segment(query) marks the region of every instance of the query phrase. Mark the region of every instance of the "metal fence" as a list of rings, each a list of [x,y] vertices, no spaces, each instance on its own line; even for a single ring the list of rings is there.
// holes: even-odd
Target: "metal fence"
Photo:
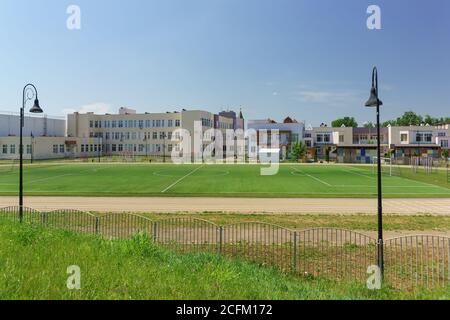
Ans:
[[[98,216],[90,213],[73,210],[39,211],[24,207],[23,214],[23,222],[60,229],[99,235],[109,239],[127,239],[138,233],[145,233],[156,243],[169,249],[184,253],[193,252],[205,252],[222,254],[228,257],[243,258],[264,265],[275,267],[286,272],[291,272],[309,277],[319,277],[365,282],[368,277],[366,271],[369,266],[377,264],[377,240],[367,235],[348,230],[329,228],[322,228],[297,231],[271,224],[256,222],[244,222],[221,226],[205,220],[193,218],[173,218],[155,221],[139,215],[123,213],[117,213]],[[389,239],[384,242],[385,270],[385,282],[397,288],[425,287],[430,288],[448,286],[450,282],[450,237],[423,235],[415,235]],[[9,207],[0,209],[0,218],[19,221],[19,207]]]

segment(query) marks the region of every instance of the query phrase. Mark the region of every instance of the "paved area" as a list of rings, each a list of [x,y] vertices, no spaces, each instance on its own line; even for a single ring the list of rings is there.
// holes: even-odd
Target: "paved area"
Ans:
[[[87,211],[108,212],[148,212],[163,213],[186,212],[221,212],[244,213],[281,213],[314,214],[374,214],[378,211],[376,199],[298,199],[288,198],[284,199],[250,198],[210,198],[192,197],[188,198],[174,197],[65,197],[25,197],[25,206],[40,210],[59,209],[75,209]],[[383,204],[385,214],[413,215],[417,214],[450,215],[450,199],[384,199]],[[0,207],[13,206],[18,204],[18,197],[0,197]]]

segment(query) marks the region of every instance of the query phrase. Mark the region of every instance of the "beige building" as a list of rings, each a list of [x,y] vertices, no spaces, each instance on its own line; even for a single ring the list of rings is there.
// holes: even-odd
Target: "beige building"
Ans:
[[[60,159],[67,158],[76,158],[81,156],[78,150],[77,146],[83,143],[85,144],[84,148],[88,150],[86,155],[90,157],[97,156],[101,146],[99,139],[89,139],[89,141],[85,142],[78,138],[54,137],[23,137],[24,150],[23,157],[26,160]],[[0,137],[0,159],[13,160],[18,160],[20,156],[19,151],[19,147],[20,141],[19,137],[13,136],[9,137]]]
[[[77,152],[83,155],[86,151],[82,144],[90,144],[84,141],[95,138],[101,141],[101,151],[103,155],[128,155],[170,156],[173,150],[178,151],[180,147],[180,137],[176,129],[184,129],[190,132],[192,153],[194,153],[194,136],[213,128],[219,129],[225,135],[226,129],[234,129],[235,119],[229,117],[217,115],[206,111],[196,110],[186,110],[162,113],[150,113],[138,114],[132,109],[121,108],[118,114],[100,114],[88,113],[84,114],[76,113],[68,115],[67,122],[67,137],[80,139],[81,143],[75,146]]]
[[[439,126],[431,126],[426,125],[422,126],[392,127],[388,127],[389,133],[389,144],[391,149],[395,151],[395,158],[408,158],[416,156],[419,157],[429,157],[438,158],[442,149],[449,149],[450,131],[449,125]]]

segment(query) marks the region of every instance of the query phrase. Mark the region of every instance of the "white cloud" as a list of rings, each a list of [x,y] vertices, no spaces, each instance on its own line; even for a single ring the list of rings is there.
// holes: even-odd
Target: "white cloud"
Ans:
[[[323,104],[332,105],[332,106],[353,103],[360,100],[360,97],[358,93],[354,91],[331,91],[309,90],[302,90],[295,93],[295,99],[302,102]]]
[[[93,104],[84,105],[79,107],[73,108],[66,108],[62,110],[62,113],[67,114],[73,113],[76,112],[82,113],[93,112],[97,114],[101,114],[110,113],[112,112],[112,107],[110,104],[104,103],[91,103]]]

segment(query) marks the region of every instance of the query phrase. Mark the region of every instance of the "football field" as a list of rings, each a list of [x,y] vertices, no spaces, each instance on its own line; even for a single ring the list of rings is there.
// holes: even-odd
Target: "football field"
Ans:
[[[311,198],[372,198],[376,196],[376,177],[371,166],[344,165],[286,164],[280,165],[278,174],[271,176],[262,176],[260,172],[262,165],[217,165],[197,164],[185,165],[163,164],[74,163],[43,163],[24,166],[24,188],[26,196],[152,196],[156,197],[173,196],[224,197]],[[383,177],[383,192],[385,197],[398,198],[450,198],[450,186],[447,181],[447,171],[438,169],[429,174],[412,172],[411,168],[395,169],[392,176],[386,168]],[[0,195],[16,195],[18,188],[18,167],[7,170],[0,170]]]

